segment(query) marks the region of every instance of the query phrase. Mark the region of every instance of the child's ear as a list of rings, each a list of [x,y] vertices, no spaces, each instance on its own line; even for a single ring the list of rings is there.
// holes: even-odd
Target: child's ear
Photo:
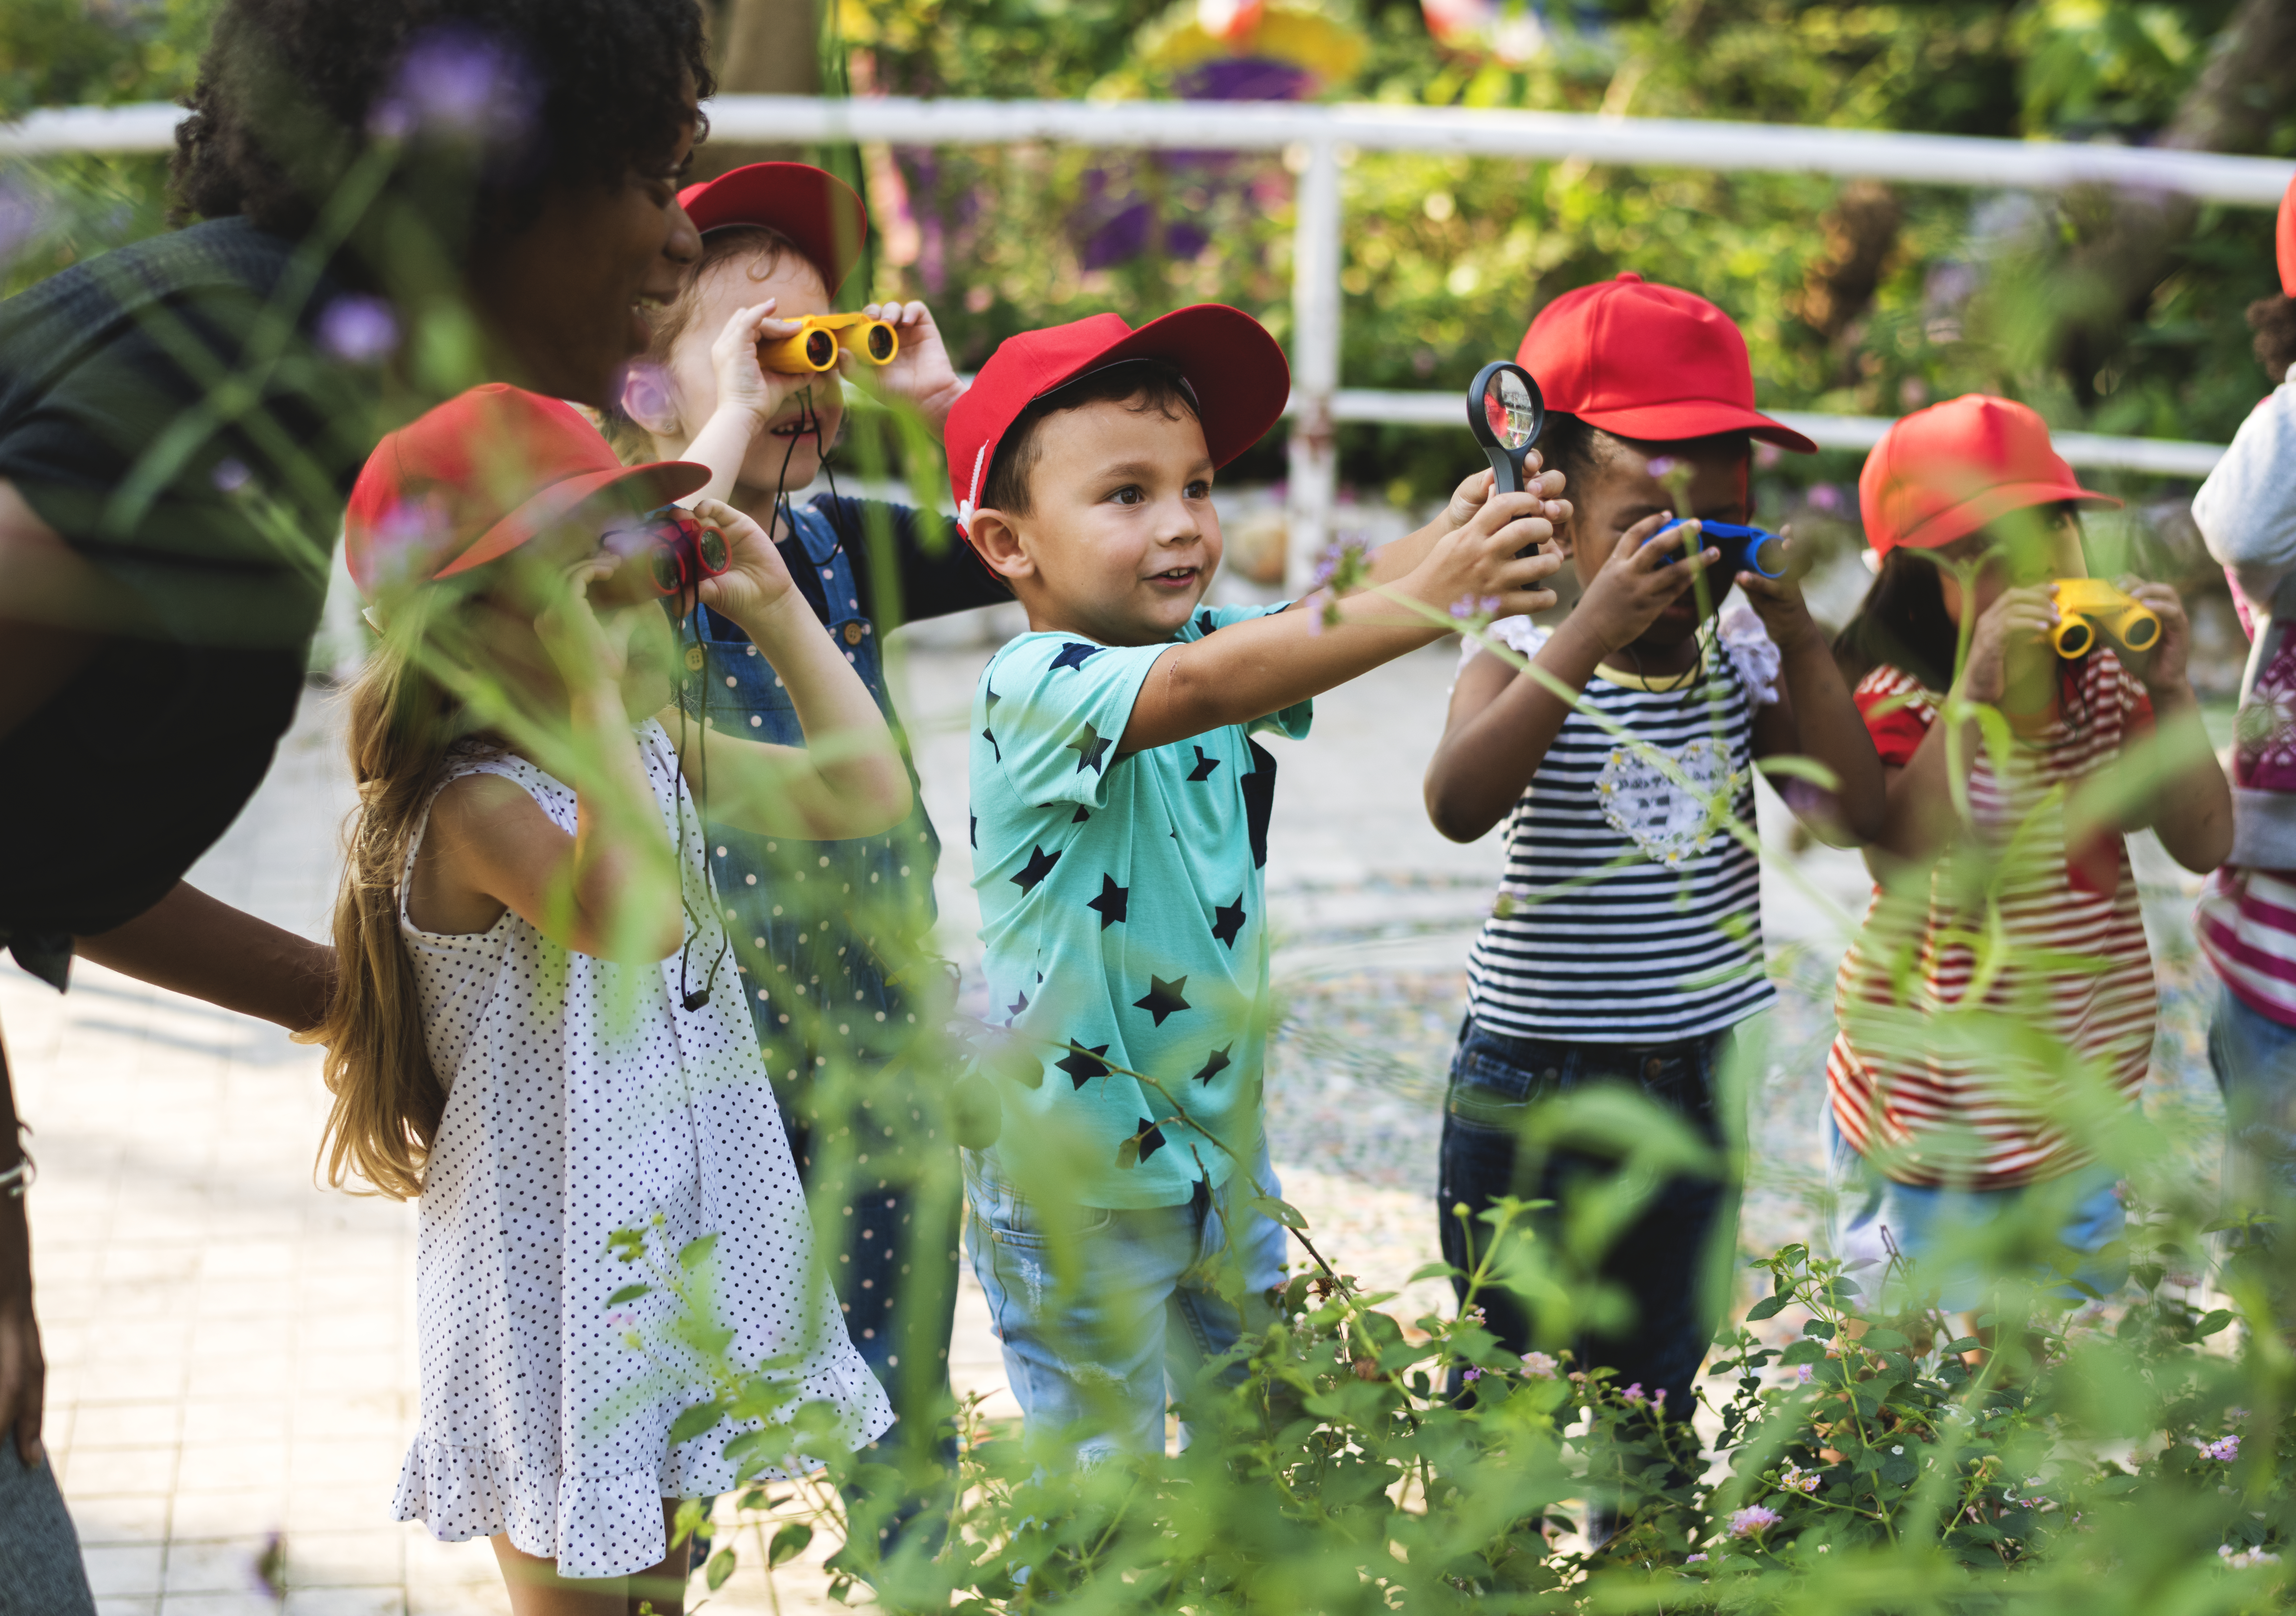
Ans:
[[[1011,580],[1035,577],[1037,570],[1032,559],[1026,554],[1019,529],[1004,513],[993,509],[977,509],[972,512],[964,531],[971,543],[992,570]]]
[[[620,401],[623,413],[649,433],[658,438],[673,438],[682,435],[673,388],[666,373],[660,365],[640,362],[630,366],[624,381]]]

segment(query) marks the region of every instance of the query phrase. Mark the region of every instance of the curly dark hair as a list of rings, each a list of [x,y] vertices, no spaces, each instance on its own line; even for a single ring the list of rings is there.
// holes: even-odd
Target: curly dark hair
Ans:
[[[493,128],[478,131],[480,207],[473,212],[465,192],[454,211],[514,229],[533,218],[543,190],[554,185],[619,185],[632,170],[667,162],[679,140],[690,96],[713,92],[697,0],[224,0],[179,128],[171,168],[176,217],[243,216],[259,228],[294,238],[305,233],[347,168],[407,101],[469,95],[472,78],[453,59],[439,63],[439,86],[406,85],[427,45],[479,58],[478,85],[508,88],[461,109]]]
[[[2253,333],[2253,352],[2276,386],[2283,381],[2296,361],[2296,299],[2276,294],[2251,302],[2246,310],[2246,319]]]

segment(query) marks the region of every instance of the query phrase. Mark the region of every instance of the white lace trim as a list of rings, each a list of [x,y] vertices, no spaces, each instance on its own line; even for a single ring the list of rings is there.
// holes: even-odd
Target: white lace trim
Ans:
[[[1743,601],[1733,600],[1719,614],[1714,633],[1753,706],[1772,706],[1779,701],[1783,657],[1757,615]],[[1535,656],[1551,636],[1551,630],[1534,624],[1527,615],[1494,619],[1488,634],[1525,658]],[[1455,678],[1484,646],[1475,638],[1463,636],[1460,659]]]

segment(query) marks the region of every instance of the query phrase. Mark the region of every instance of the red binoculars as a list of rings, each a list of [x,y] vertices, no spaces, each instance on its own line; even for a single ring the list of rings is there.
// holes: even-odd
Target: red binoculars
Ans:
[[[701,523],[691,512],[674,504],[647,513],[643,521],[648,571],[657,593],[672,597],[697,586],[704,578],[722,575],[730,568],[730,551],[724,534]]]

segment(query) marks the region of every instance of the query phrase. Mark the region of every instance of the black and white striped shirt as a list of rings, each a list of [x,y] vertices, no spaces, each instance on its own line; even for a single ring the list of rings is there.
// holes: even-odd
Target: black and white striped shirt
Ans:
[[[1607,668],[1594,676],[1506,822],[1507,860],[1496,905],[1469,957],[1469,1012],[1482,1027],[1515,1036],[1609,1045],[1652,1046],[1728,1028],[1768,1004],[1775,995],[1764,971],[1758,858],[1698,799],[1666,777],[1645,753],[1597,724],[1590,710],[1668,759],[1746,828],[1755,825],[1751,743],[1753,705],[1775,701],[1779,655],[1750,610],[1734,603],[1706,650],[1704,672],[1678,690]],[[1526,656],[1534,654],[1546,636],[1522,618],[1494,624],[1493,634]]]

